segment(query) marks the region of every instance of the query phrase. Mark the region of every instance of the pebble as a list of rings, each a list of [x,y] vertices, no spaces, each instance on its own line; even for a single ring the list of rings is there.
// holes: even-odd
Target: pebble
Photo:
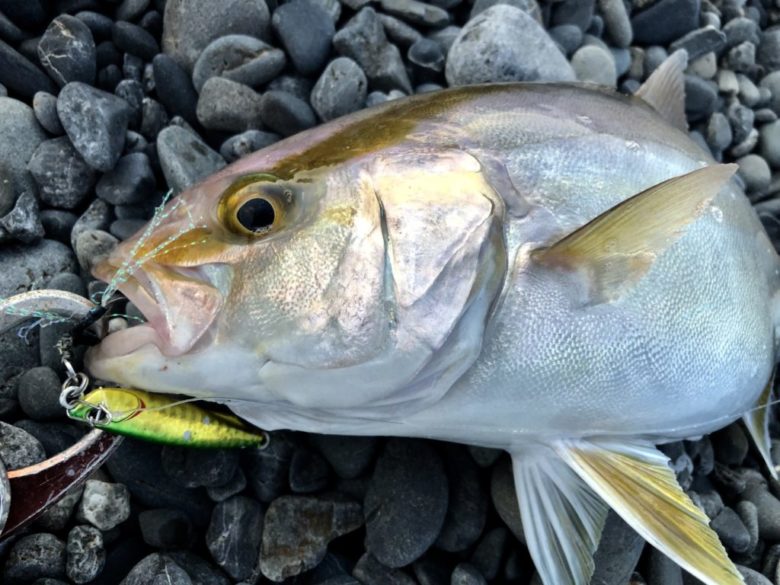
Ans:
[[[745,580],[745,585],[772,585],[772,582],[760,573],[752,569],[740,565],[736,565],[738,570]]]
[[[286,60],[284,52],[256,38],[245,35],[228,35],[211,42],[199,56],[194,66],[192,77],[193,86],[199,93],[208,78],[218,76],[255,88],[260,87],[275,78],[285,68]]]
[[[211,563],[192,552],[187,550],[179,550],[177,551],[167,551],[165,556],[171,559],[185,571],[192,580],[194,585],[231,585],[231,582],[223,572]]]
[[[509,528],[517,539],[524,543],[524,535],[519,510],[510,458],[503,457],[493,468],[491,479],[491,498],[494,506],[504,524]]]
[[[758,512],[756,506],[751,502],[743,500],[735,505],[735,510],[748,532],[750,537],[747,551],[748,553],[754,550],[759,542],[758,519]]]
[[[63,244],[52,240],[44,239],[35,243],[22,246],[14,245],[5,245],[0,256],[0,273],[3,277],[0,281],[0,297],[5,297],[36,288],[42,288],[49,280],[53,276],[62,272],[72,272],[76,270],[75,258],[71,250]]]
[[[751,19],[740,16],[730,20],[724,25],[722,29],[725,34],[728,48],[734,47],[744,42],[748,42],[756,46],[760,43],[760,29],[757,23]]]
[[[11,211],[0,218],[0,239],[13,239],[25,243],[30,243],[38,240],[44,236],[44,230],[40,220],[38,201],[32,190],[26,190],[20,195]]]
[[[283,91],[271,90],[264,93],[260,100],[260,116],[267,127],[273,131],[283,136],[289,136],[301,131],[315,126],[317,122],[315,114],[307,102]]]
[[[309,440],[326,459],[337,475],[344,479],[354,479],[366,473],[374,459],[378,445],[378,440],[374,437],[327,435],[319,435],[313,434],[309,436]]]
[[[628,583],[640,557],[645,545],[645,541],[613,511],[609,511],[605,522],[600,541],[594,557],[595,567],[591,583]]]
[[[727,117],[722,112],[716,112],[711,115],[707,125],[706,139],[709,146],[714,153],[719,153],[728,148],[732,141],[733,137],[732,130]]]
[[[70,233],[70,244],[72,249],[75,249],[78,236],[85,231],[90,229],[107,230],[110,223],[111,211],[107,203],[99,199],[95,199],[87,208],[77,220]]]
[[[98,197],[114,205],[128,205],[141,203],[147,200],[154,194],[155,184],[155,179],[151,164],[146,154],[142,153],[131,153],[120,158],[114,168],[99,179],[96,186],[96,192]]]
[[[170,120],[164,107],[157,101],[148,97],[144,97],[142,103],[141,125],[139,129],[140,134],[148,141],[154,141],[161,131],[169,124]]]
[[[37,50],[38,59],[43,67],[61,88],[70,82],[77,81],[94,84],[96,75],[96,46],[91,32],[88,26],[78,18],[67,14],[62,14],[51,21],[38,43]]]
[[[380,0],[380,5],[383,11],[391,15],[395,16],[412,24],[425,27],[440,28],[449,24],[450,19],[449,14],[446,10],[434,5],[416,0]]]
[[[686,71],[691,74],[696,75],[704,79],[712,79],[716,76],[718,67],[717,58],[716,54],[713,52],[708,52],[690,63]]]
[[[193,449],[184,447],[166,446],[162,449],[161,460],[166,474],[183,487],[191,488],[200,487],[216,487],[225,484],[231,479],[237,468],[239,460],[239,452],[234,449]]]
[[[438,43],[442,47],[443,52],[448,53],[452,45],[460,34],[461,30],[461,27],[451,25],[428,34],[428,38]]]
[[[769,89],[771,97],[767,105],[769,107],[776,113],[780,115],[780,70],[769,74],[762,78],[759,84],[761,88]]]
[[[247,475],[247,480],[255,495],[261,502],[270,503],[288,489],[289,469],[294,450],[294,446],[287,432],[276,432],[271,435],[271,439],[267,447],[263,449],[248,449],[243,452],[243,468]]]
[[[762,32],[756,57],[759,64],[766,68],[767,71],[775,71],[780,69],[780,26],[776,25],[767,29]]]
[[[739,97],[741,102],[746,106],[751,108],[755,106],[760,102],[761,98],[760,92],[753,82],[746,76],[741,74],[737,74],[737,78],[739,87]]]
[[[748,438],[740,425],[732,424],[711,435],[711,439],[716,456],[716,460],[727,465],[740,466],[743,462],[748,453],[749,447],[749,443]]]
[[[446,515],[448,495],[448,484],[441,459],[429,444],[422,441],[395,439],[390,439],[376,463],[364,504],[364,511],[366,519],[366,550],[387,566],[395,568],[407,565],[421,556],[432,545],[439,535]]]
[[[144,227],[148,222],[144,219],[118,219],[110,223],[108,232],[120,241],[126,240]]]
[[[168,509],[143,510],[138,516],[138,521],[144,542],[155,548],[170,549],[183,549],[191,546],[194,538],[193,526],[187,514],[180,510]]]
[[[377,560],[374,556],[369,553],[364,553],[356,564],[352,574],[358,581],[364,585],[416,585],[415,580],[404,572],[400,570],[387,567]]]
[[[617,47],[626,48],[630,45],[633,39],[633,32],[631,23],[623,0],[599,0],[599,6],[605,25],[606,31],[611,39]]]
[[[92,526],[78,525],[69,530],[66,547],[67,558],[66,563],[66,576],[76,584],[90,583],[101,572],[105,563],[105,550],[102,532]]]
[[[27,167],[29,161],[35,151],[42,142],[48,137],[36,120],[33,109],[27,105],[15,99],[6,97],[0,97],[0,144],[13,144],[13,148],[4,148],[0,154],[0,166],[3,172],[3,178],[10,180],[12,188],[6,191],[12,196],[3,205],[5,213],[12,208],[15,196],[35,185]]]
[[[292,492],[301,494],[317,492],[323,489],[328,485],[330,474],[330,469],[326,460],[318,453],[308,449],[300,448],[295,450],[290,463],[289,476],[289,484]]]
[[[66,136],[43,141],[31,157],[28,168],[36,183],[41,201],[47,205],[65,209],[73,209],[79,207],[84,201],[94,185],[96,173],[84,160],[72,145]]]
[[[319,72],[326,63],[329,53],[331,42],[335,33],[335,27],[332,19],[323,6],[308,0],[294,0],[281,5],[274,11],[271,21],[273,29],[297,71],[303,75],[310,76]]]
[[[508,531],[502,526],[497,526],[484,534],[475,548],[470,558],[470,563],[476,567],[485,578],[492,581],[498,576],[508,540]]]
[[[634,43],[641,45],[666,45],[695,29],[699,25],[700,5],[700,0],[660,0],[651,4],[643,10],[638,10],[632,14],[631,22],[634,35]]]
[[[114,93],[125,101],[128,107],[128,128],[138,129],[141,125],[143,112],[143,103],[145,96],[143,85],[138,81],[134,79],[124,79],[116,85]],[[125,151],[128,145],[126,139]]]
[[[738,175],[745,181],[747,194],[759,194],[764,193],[769,186],[771,179],[771,171],[768,164],[761,156],[754,154],[749,154],[744,156],[736,161],[739,166]]]
[[[32,97],[37,91],[45,91],[51,93],[56,93],[56,85],[50,78],[27,58],[0,39],[0,83],[8,89],[26,98]]]
[[[59,120],[56,109],[56,104],[57,98],[51,94],[46,92],[36,92],[33,98],[33,110],[36,118],[42,127],[51,134],[57,136],[64,134],[64,130]]]
[[[75,250],[79,265],[86,273],[90,273],[94,267],[108,256],[119,243],[117,239],[109,233],[102,230],[85,230],[77,236],[76,241]]]
[[[724,546],[729,550],[738,553],[744,553],[748,551],[750,547],[750,534],[738,515],[730,507],[724,507],[718,515],[712,519],[710,526],[715,530]]]
[[[25,371],[20,377],[18,383],[18,400],[23,412],[33,420],[50,420],[63,417],[64,412],[59,402],[59,396],[61,388],[61,383],[59,377],[52,369],[45,367],[37,367]]]
[[[574,70],[578,80],[584,82],[588,82],[610,87],[615,87],[617,80],[617,73],[614,60],[610,52],[596,45],[585,45],[578,49],[571,58],[571,65]]]
[[[384,14],[377,14],[382,24],[386,34],[390,41],[403,48],[407,48],[424,36],[418,30],[395,17]]]
[[[445,71],[449,85],[464,85],[476,83],[500,81],[573,81],[576,77],[572,67],[537,21],[518,8],[499,4],[488,9],[465,25],[449,50]]]
[[[420,38],[411,46],[407,52],[407,58],[416,68],[418,80],[436,78],[438,74],[444,69],[445,59],[445,55],[439,44],[430,39],[424,38]]]
[[[74,147],[88,164],[95,169],[104,172],[111,170],[122,153],[129,117],[128,107],[124,100],[106,92],[99,90],[80,82],[70,82],[62,89],[57,100],[57,109],[60,120]]]
[[[449,552],[461,552],[472,546],[480,536],[485,525],[487,515],[488,499],[486,491],[480,480],[479,468],[467,451],[461,448],[450,448],[446,450],[445,463],[449,486],[449,504],[441,531],[435,543],[436,548]]]
[[[216,502],[221,502],[233,496],[242,492],[247,486],[247,479],[242,469],[239,466],[230,480],[220,486],[208,487],[206,490],[210,499]]]
[[[472,565],[468,563],[459,563],[452,572],[450,583],[452,585],[487,585],[487,582],[484,576]]]
[[[144,558],[136,564],[119,585],[195,585],[185,570],[169,557],[158,553],[152,553]]]
[[[166,2],[163,20],[162,47],[164,53],[170,56],[190,74],[198,56],[213,40],[231,34],[244,34],[268,40],[270,15],[268,7],[264,0],[226,0],[216,3],[211,0],[170,0]]]
[[[13,544],[5,562],[4,579],[11,583],[18,581],[28,582],[40,578],[65,578],[66,555],[65,544],[54,535],[47,533],[36,533],[23,536]]]
[[[313,87],[311,94],[311,105],[322,121],[328,121],[358,110],[362,108],[366,101],[368,83],[365,73],[355,61],[346,57],[339,57],[329,63]]]
[[[200,123],[207,129],[230,132],[239,132],[261,126],[262,97],[250,87],[223,77],[210,77],[203,86],[197,104],[196,114]]]
[[[760,132],[760,144],[761,154],[766,161],[775,168],[780,168],[780,121],[775,121],[761,127]]]
[[[297,75],[282,74],[273,80],[267,85],[266,90],[278,90],[287,92],[303,100],[308,100],[314,84],[313,80]]]
[[[113,24],[112,31],[112,40],[116,47],[122,51],[136,56],[146,61],[150,61],[160,52],[160,48],[154,36],[139,26],[126,21],[118,21]]]
[[[191,124],[197,123],[196,108],[198,95],[188,75],[181,66],[169,56],[164,54],[158,54],[152,60],[155,91],[158,98],[167,111],[181,116]]]
[[[752,484],[746,488],[742,494],[743,499],[747,500],[756,506],[758,513],[758,525],[760,538],[772,541],[780,540],[780,501],[771,494],[770,494],[765,485],[759,484]]]
[[[680,49],[685,49],[688,53],[689,60],[694,60],[709,52],[719,53],[726,45],[726,37],[724,33],[712,26],[706,26],[689,33],[671,43],[669,47],[669,52],[672,53]]]
[[[225,166],[225,161],[195,134],[179,126],[169,126],[161,131],[157,136],[156,144],[161,168],[169,187],[177,193],[182,191]]]
[[[211,520],[205,537],[207,546],[215,562],[235,580],[248,578],[257,563],[263,529],[263,512],[259,503],[254,499],[244,496],[238,495],[217,504],[212,511]]]
[[[577,26],[569,24],[559,25],[547,31],[550,37],[554,40],[567,56],[570,55],[582,45],[583,37],[582,30]]]
[[[653,547],[649,547],[649,560],[647,564],[647,572],[646,574],[648,585],[683,585],[683,579],[681,567],[662,553]]]
[[[45,531],[56,532],[62,531],[67,525],[70,520],[83,492],[83,487],[80,486],[69,491],[58,501],[42,513],[35,522],[36,526]]]
[[[76,518],[80,521],[86,522],[105,532],[112,529],[128,519],[130,514],[130,493],[125,485],[118,483],[111,483],[95,480],[86,480],[83,494],[76,511]]]
[[[43,447],[40,442],[27,432],[16,426],[0,421],[0,459],[5,464],[5,468],[10,471],[34,464],[44,460],[46,456]]]
[[[295,576],[318,565],[326,555],[328,543],[332,540],[359,528],[364,522],[360,504],[346,500],[332,498],[301,496],[282,496],[271,503],[265,517],[260,555],[260,569],[264,576],[276,582]]]
[[[276,142],[280,139],[279,135],[273,133],[257,130],[248,130],[230,137],[220,146],[220,154],[228,163],[232,163],[240,158]]]
[[[737,72],[748,73],[752,71],[755,67],[755,45],[748,42],[744,42],[731,49],[728,53],[726,60],[726,66]]]
[[[362,68],[372,87],[378,90],[388,91],[394,89],[399,89],[411,94],[411,84],[398,48],[387,40],[383,27],[375,11],[369,7],[364,7],[333,36],[333,46],[343,56],[351,58]]]
[[[695,76],[685,75],[685,108],[687,117],[690,122],[698,121],[709,117],[715,110],[717,106],[717,88],[714,83],[708,81]]]

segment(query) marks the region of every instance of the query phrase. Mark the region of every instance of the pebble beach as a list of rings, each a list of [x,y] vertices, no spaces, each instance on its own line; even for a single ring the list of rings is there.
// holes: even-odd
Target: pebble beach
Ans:
[[[777,249],[780,241],[780,0],[89,0],[0,0],[0,299],[32,289],[53,288],[95,298],[106,286],[89,275],[95,262],[146,224],[162,202],[242,157],[306,129],[382,102],[454,86],[500,81],[589,82],[632,94],[674,50],[688,51],[685,106],[690,135],[718,161],[738,163],[738,177]],[[424,440],[329,436],[274,431],[268,449],[194,450],[126,439],[110,461],[23,531],[0,544],[0,583],[11,585],[251,585],[274,582],[296,585],[541,585],[523,539],[509,456],[500,451]],[[780,481],[771,478],[740,422],[707,437],[662,445],[684,489],[705,513],[748,585],[780,585]],[[68,324],[48,324],[0,335],[0,460],[11,470],[35,464],[75,443],[89,428],[68,419],[58,400],[65,373],[56,345]],[[611,512],[596,557],[592,585],[699,585]],[[130,304],[116,308],[111,327],[126,327],[142,315]],[[769,426],[780,463],[780,424],[773,415]]]

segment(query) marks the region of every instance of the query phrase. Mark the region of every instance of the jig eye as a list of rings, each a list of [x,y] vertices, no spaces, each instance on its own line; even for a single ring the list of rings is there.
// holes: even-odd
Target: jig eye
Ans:
[[[264,233],[273,227],[276,215],[274,207],[266,198],[260,197],[256,197],[248,200],[241,204],[236,213],[236,221],[246,230],[254,234]]]

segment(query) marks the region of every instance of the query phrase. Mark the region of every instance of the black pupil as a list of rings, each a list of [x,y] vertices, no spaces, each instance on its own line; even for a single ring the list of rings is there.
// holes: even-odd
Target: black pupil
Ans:
[[[255,198],[247,201],[239,208],[237,215],[237,219],[240,224],[249,231],[256,232],[264,231],[273,225],[275,214],[273,207],[268,201],[262,198]]]

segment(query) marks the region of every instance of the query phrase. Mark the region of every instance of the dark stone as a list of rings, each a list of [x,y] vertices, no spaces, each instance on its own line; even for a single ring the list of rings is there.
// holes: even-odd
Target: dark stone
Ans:
[[[254,88],[258,88],[276,77],[285,68],[286,60],[284,52],[254,37],[243,35],[227,35],[212,42],[200,55],[194,66],[192,77],[192,83],[197,91],[201,91],[202,87],[209,78],[217,76],[226,78]]]
[[[31,435],[40,442],[43,447],[47,457],[55,456],[71,446],[79,439],[83,436],[84,427],[78,428],[69,423],[48,421],[42,422],[26,419],[16,421],[15,425]],[[64,409],[60,408],[60,415],[64,414]]]
[[[386,566],[381,563],[367,551],[358,561],[353,570],[353,575],[357,580],[364,585],[416,585],[415,580],[404,572],[398,569],[393,569]]]
[[[65,243],[69,242],[71,231],[78,218],[74,213],[61,210],[45,209],[40,212],[41,222],[44,228],[45,237]]]
[[[260,95],[251,88],[243,84],[221,77],[210,77],[203,86],[198,100],[196,113],[199,121],[206,129],[230,132],[239,132],[250,129],[257,128],[261,125],[262,106],[263,100]]]
[[[457,447],[447,448],[445,459],[445,465],[449,482],[449,504],[441,531],[435,543],[436,547],[449,552],[461,552],[472,546],[478,539],[485,525],[487,513],[488,499],[487,494],[480,480],[478,467],[465,449]]]
[[[225,574],[211,563],[205,560],[188,550],[166,552],[166,556],[174,560],[189,575],[193,582],[193,585],[231,585],[231,582]]]
[[[631,22],[634,33],[634,43],[641,45],[666,45],[693,30],[699,25],[700,0],[659,0],[643,10],[635,12],[632,16]]]
[[[60,137],[44,141],[37,149],[30,160],[28,168],[38,186],[39,195],[43,203],[50,206],[67,209],[75,209],[83,203],[95,182],[95,172],[83,159],[73,146],[67,137]]]
[[[492,581],[498,576],[508,539],[508,532],[505,527],[500,526],[488,531],[482,538],[470,558],[470,563],[479,570],[484,577]]]
[[[109,233],[121,241],[126,240],[146,225],[147,221],[144,219],[118,219],[113,221],[109,227]]]
[[[769,71],[775,71],[780,69],[780,26],[774,26],[762,32],[761,39],[756,56],[757,62]]]
[[[710,52],[719,53],[726,45],[726,37],[724,33],[712,26],[705,26],[705,27],[695,30],[676,40],[669,47],[670,54],[680,49],[685,49],[688,53],[689,62],[694,60]]]
[[[229,163],[233,162],[253,152],[277,142],[280,138],[277,134],[256,130],[248,130],[230,137],[220,146],[220,155]]]
[[[416,29],[395,17],[384,14],[377,14],[382,24],[386,34],[390,41],[403,48],[408,48],[419,39],[423,38],[422,34]]]
[[[407,56],[410,62],[417,66],[419,71],[432,74],[439,73],[444,70],[445,55],[439,44],[432,40],[425,38],[421,38],[412,45],[407,52]]]
[[[247,485],[247,479],[242,469],[237,467],[234,474],[229,481],[221,485],[207,488],[208,495],[214,502],[221,502],[244,491]]]
[[[144,558],[138,563],[133,568],[119,585],[194,585],[192,580],[183,568],[176,564],[172,559],[165,555],[154,553]]]
[[[98,71],[97,87],[102,90],[110,93],[114,92],[117,86],[121,81],[123,77],[123,72],[117,65],[111,64]]]
[[[61,88],[70,82],[75,81],[94,84],[96,75],[96,47],[90,30],[85,23],[73,16],[63,14],[54,19],[49,25],[38,43],[37,53],[40,63]]]
[[[57,98],[51,94],[44,92],[37,92],[33,98],[33,109],[36,118],[43,128],[52,135],[59,136],[65,133],[59,119],[56,108]]]
[[[737,466],[741,465],[747,455],[749,447],[748,439],[741,427],[737,424],[732,424],[727,427],[713,434],[711,438],[713,444],[716,460],[724,464]]]
[[[710,526],[717,534],[724,546],[729,550],[738,553],[744,553],[748,551],[750,547],[750,534],[738,515],[730,508],[724,507],[718,515],[712,519]]]
[[[25,243],[31,243],[41,239],[44,235],[44,230],[40,218],[38,202],[32,190],[26,190],[20,194],[12,210],[0,219],[0,241],[4,236]]]
[[[169,55],[159,54],[152,60],[156,93],[159,100],[169,113],[176,115],[180,115],[191,124],[195,124],[197,120],[196,114],[197,94],[188,75]]]
[[[293,0],[282,5],[274,11],[271,23],[276,33],[295,67],[302,75],[311,76],[320,71],[328,59],[331,44],[335,31],[334,25],[326,10],[320,5],[308,0]]]
[[[648,567],[646,576],[648,580],[648,585],[683,585],[683,580],[681,568],[677,564],[655,548],[650,547],[650,553]]]
[[[550,26],[571,25],[578,27],[583,32],[588,29],[594,14],[594,10],[595,0],[565,0],[554,5]]]
[[[110,171],[101,177],[96,186],[96,194],[102,199],[114,205],[123,205],[138,204],[147,200],[154,194],[155,186],[155,177],[148,158],[144,153],[133,153],[124,156],[118,160],[116,166]]]
[[[591,583],[628,583],[640,557],[645,544],[644,539],[640,536],[618,516],[611,510],[606,520],[599,545],[594,556],[595,569],[591,579]]]
[[[159,45],[154,37],[148,32],[141,27],[129,22],[119,21],[114,23],[112,30],[112,39],[117,48],[147,61],[151,61],[160,51]]]
[[[454,569],[451,576],[451,585],[487,585],[487,582],[485,578],[474,566],[467,563],[460,563]]]
[[[4,275],[0,281],[0,297],[5,297],[37,288],[43,288],[51,277],[62,272],[72,272],[76,270],[75,259],[72,252],[67,246],[52,240],[43,239],[33,244],[24,246],[11,244],[4,246],[0,255],[0,274]]]
[[[289,474],[289,484],[292,491],[300,494],[317,492],[325,488],[328,483],[330,472],[329,465],[322,456],[315,452],[305,449],[296,449],[291,460]]]
[[[99,70],[111,65],[119,66],[122,62],[122,55],[111,40],[106,40],[98,44],[96,48],[97,60],[97,66]]]
[[[43,91],[56,94],[56,86],[51,79],[28,59],[0,39],[0,82],[7,88],[23,97],[29,98],[39,91]]]
[[[107,203],[99,199],[95,199],[89,205],[76,222],[71,231],[70,238],[70,242],[71,248],[75,249],[78,236],[82,233],[88,230],[107,230],[110,223],[111,211]]]
[[[164,107],[157,101],[149,97],[145,97],[142,102],[142,114],[141,125],[138,132],[148,141],[155,141],[164,128],[169,124],[170,120]]]
[[[103,536],[99,529],[89,526],[75,526],[68,534],[66,549],[67,556],[66,567],[66,573],[69,579],[78,584],[91,582],[102,571],[105,561],[105,552]]]
[[[13,544],[6,560],[3,575],[4,579],[11,583],[15,581],[30,581],[40,578],[65,578],[66,557],[65,544],[54,535],[46,533],[38,533],[24,536]]]
[[[76,511],[76,518],[83,522],[87,522],[104,532],[111,530],[128,519],[130,514],[130,494],[128,488],[123,484],[89,479],[85,482],[83,494]]]
[[[310,442],[321,452],[339,477],[346,479],[353,479],[364,474],[369,468],[374,459],[378,444],[378,440],[374,437],[327,435],[319,435],[313,434],[309,436]]]
[[[148,9],[150,4],[150,0],[122,0],[121,4],[117,7],[115,14],[116,21],[135,21],[141,17]]]
[[[235,496],[214,506],[206,538],[206,544],[215,562],[235,580],[245,579],[249,576],[257,563],[263,529],[263,513],[259,502],[244,496]]]
[[[59,396],[61,388],[61,383],[57,374],[48,367],[39,367],[28,370],[20,377],[18,385],[18,397],[19,403],[24,413],[35,420],[49,420],[63,417],[64,409],[59,403]]]
[[[290,463],[294,451],[294,447],[287,433],[281,432],[272,433],[268,447],[264,449],[247,449],[243,451],[243,467],[249,484],[259,501],[268,503],[280,496],[287,489]]]
[[[186,514],[180,510],[166,509],[143,510],[138,516],[138,520],[143,540],[152,547],[166,549],[177,548],[181,549],[190,547],[194,538],[193,527],[191,522]]]
[[[74,16],[85,24],[90,30],[94,39],[104,40],[110,37],[113,23],[112,19],[105,15],[94,11],[86,10],[76,13]]]
[[[266,90],[277,90],[289,93],[305,101],[309,100],[310,94],[313,88],[314,82],[307,78],[297,75],[282,74],[277,77],[267,84]]]
[[[685,104],[686,114],[690,122],[698,121],[706,118],[714,112],[717,106],[717,86],[713,83],[696,76],[685,75]]]
[[[162,464],[165,471],[174,481],[187,488],[204,487],[212,487],[222,485],[229,481],[237,469],[239,458],[239,452],[234,449],[194,449],[183,447],[165,446],[162,451]]]
[[[145,97],[145,93],[142,83],[134,79],[124,79],[117,84],[114,91],[116,95],[124,100],[128,107],[128,127],[134,129],[138,129],[141,125],[143,117],[143,104]]]
[[[5,464],[5,468],[10,471],[34,464],[44,460],[46,456],[43,447],[40,442],[27,432],[16,426],[0,421],[0,459]]]
[[[264,93],[260,100],[260,116],[267,127],[283,136],[289,136],[301,131],[315,126],[317,122],[315,115],[308,103],[286,92],[272,90]]]
[[[161,168],[169,187],[178,193],[225,166],[225,161],[195,134],[181,127],[175,126],[170,126],[158,133],[156,143]]]
[[[509,528],[517,539],[524,543],[524,538],[511,463],[510,457],[503,457],[493,468],[491,479],[491,498],[494,506],[504,524]]]

